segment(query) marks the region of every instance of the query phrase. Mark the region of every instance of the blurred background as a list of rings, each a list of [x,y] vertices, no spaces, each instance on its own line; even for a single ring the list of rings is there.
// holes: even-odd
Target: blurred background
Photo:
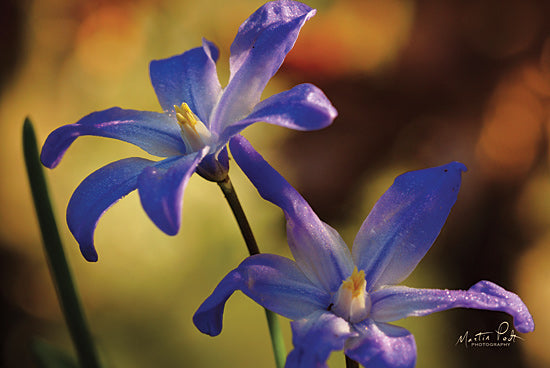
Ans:
[[[503,313],[468,310],[456,310],[397,322],[415,333],[419,367],[550,367],[550,286],[550,174],[549,170],[550,52],[550,2],[542,0],[385,0],[381,1],[319,0],[306,2],[319,11],[304,27],[295,47],[266,91],[265,96],[291,88],[296,83],[311,82],[322,88],[340,112],[332,127],[318,132],[300,133],[258,123],[244,132],[265,157],[303,194],[322,219],[340,231],[349,245],[371,207],[399,173],[458,160],[468,165],[459,199],[434,247],[404,284],[415,287],[465,289],[482,279],[491,280],[520,295],[535,318],[536,330],[508,348],[467,348],[455,342],[466,332],[493,331],[501,321],[512,321]],[[121,0],[7,0],[0,3],[0,160],[3,173],[0,181],[1,367],[34,367],[28,345],[37,337],[71,353],[72,348],[44,257],[22,159],[21,132],[24,116],[33,118],[40,145],[53,128],[74,122],[89,112],[114,106],[161,111],[148,77],[148,61],[172,56],[199,45],[203,36],[220,46],[219,74],[223,85],[228,77],[228,49],[239,25],[263,2],[254,0],[225,1]],[[99,223],[94,240],[101,260],[94,264],[85,262],[66,226],[64,214],[71,193],[85,176],[107,163],[127,156],[147,156],[134,146],[108,139],[88,137],[76,141],[58,168],[47,173],[62,236],[105,367],[209,367],[213,366],[274,367],[263,310],[239,292],[227,303],[224,331],[216,339],[200,334],[191,323],[192,314],[221,278],[246,256],[245,246],[217,185],[193,176],[185,195],[182,230],[175,238],[164,235],[146,217],[134,192],[109,210]],[[260,198],[234,164],[230,172],[262,250],[288,256],[281,211]],[[333,353],[330,367],[344,367],[343,354]],[[288,350],[291,346],[289,324],[282,320]]]

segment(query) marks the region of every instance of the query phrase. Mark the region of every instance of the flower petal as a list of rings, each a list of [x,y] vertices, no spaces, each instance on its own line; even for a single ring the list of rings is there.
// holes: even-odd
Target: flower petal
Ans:
[[[138,178],[138,190],[143,208],[153,222],[163,231],[169,235],[175,235],[179,230],[181,222],[182,203],[183,193],[189,179],[194,172],[201,159],[204,157],[208,150],[205,146],[203,150],[179,157],[175,160],[166,161],[163,165],[152,166],[144,169]]]
[[[108,208],[137,187],[137,177],[142,170],[156,163],[155,162],[140,158],[127,158],[109,164],[99,169],[84,179],[74,192],[69,202],[66,215],[68,226],[78,243],[81,251],[87,261],[97,261],[98,257],[93,242],[94,231],[99,219]]]
[[[114,138],[134,144],[151,154],[162,157],[179,155],[185,152],[185,146],[181,137],[179,128],[176,121],[164,114],[146,111],[128,110],[116,107],[105,110],[91,113],[74,124],[65,125],[53,131],[45,141],[41,154],[41,161],[46,167],[55,168],[68,148],[76,138],[86,135]]]
[[[284,257],[270,254],[259,254],[247,258],[234,270],[229,273],[219,284],[213,292],[202,304],[192,318],[196,326],[201,332],[215,337],[221,332],[223,319],[223,312],[226,301],[236,290],[240,290],[263,307],[291,319],[301,318],[317,310],[326,309],[330,301],[330,295],[313,285],[305,276],[293,261]]]
[[[348,322],[332,313],[325,311],[317,311],[303,319],[291,322],[294,349],[288,355],[285,368],[292,368],[327,367],[326,362],[332,351],[342,350],[347,339],[358,334],[352,331]]]
[[[489,281],[480,281],[466,291],[460,290],[418,289],[400,286],[387,287],[371,294],[372,307],[371,313],[372,318],[378,321],[387,322],[393,321],[410,316],[421,316],[453,308],[472,308],[506,312],[514,317],[514,326],[520,332],[525,333],[533,331],[534,323],[531,315],[519,296]]]
[[[241,25],[231,46],[230,67],[230,80],[222,96],[212,119],[212,128],[219,133],[229,124],[241,120],[250,113],[260,98],[262,92],[270,78],[276,73],[287,54],[293,46],[304,23],[315,14],[315,10],[304,4],[292,1],[272,1],[262,6]]]
[[[243,136],[236,136],[230,142],[230,149],[236,161],[255,186],[262,197],[278,206],[284,211],[287,222],[287,233],[290,249],[299,266],[309,279],[329,292],[335,292],[343,280],[350,276],[354,268],[348,248],[338,233],[320,220],[300,194],[275,170],[260,156]]]
[[[165,112],[175,116],[174,105],[180,106],[184,101],[191,109],[208,128],[210,114],[221,93],[221,86],[217,74],[215,65],[219,54],[217,47],[212,43],[203,38],[203,46],[192,49],[180,55],[160,60],[153,60],[150,64],[150,77],[161,106]]]
[[[362,335],[350,339],[346,342],[345,353],[348,357],[358,362],[366,368],[374,367],[397,368],[410,368],[414,367],[416,360],[416,347],[414,336],[404,328],[384,323],[376,323],[370,318],[354,326]]]
[[[309,84],[301,84],[287,91],[282,92],[262,101],[255,107],[253,112],[244,119],[236,123],[228,125],[221,135],[221,141],[225,140],[238,133],[248,126],[256,122],[265,122],[297,130],[311,130],[320,129],[330,125],[337,115],[337,112],[328,99],[320,89],[313,85]]]
[[[405,279],[412,271],[427,252],[438,235],[457,197],[461,181],[461,173],[467,169],[462,163],[453,162],[442,166],[406,173],[396,178],[393,184],[377,202],[360,229],[354,242],[353,251],[353,258],[359,269],[365,269],[368,291],[376,290],[381,285],[395,284]]]

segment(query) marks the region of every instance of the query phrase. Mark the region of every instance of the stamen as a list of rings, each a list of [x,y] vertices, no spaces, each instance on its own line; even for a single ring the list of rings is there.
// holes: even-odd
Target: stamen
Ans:
[[[176,104],[174,107],[176,114],[176,118],[181,130],[182,137],[188,149],[192,151],[197,151],[209,143],[211,134],[206,127],[197,117],[185,102],[179,108]]]
[[[350,277],[343,281],[339,289],[332,300],[334,304],[332,309],[334,313],[351,322],[358,322],[366,318],[370,312],[371,304],[370,297],[366,290],[365,272],[362,270],[360,271],[355,267]]]
[[[365,287],[366,288],[365,274],[364,270],[358,271],[357,267],[355,267],[350,277],[342,283],[342,287],[352,292],[352,297],[356,297],[360,295]]]
[[[174,106],[176,113],[176,117],[180,126],[187,125],[191,127],[193,127],[197,124],[197,120],[198,120],[192,111],[186,103],[184,103],[186,102],[182,103],[181,108],[176,105],[174,105]]]

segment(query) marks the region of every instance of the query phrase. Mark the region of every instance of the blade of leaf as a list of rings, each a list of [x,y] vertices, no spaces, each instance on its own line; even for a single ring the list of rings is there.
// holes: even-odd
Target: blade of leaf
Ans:
[[[74,359],[66,352],[41,339],[34,339],[30,345],[30,349],[35,359],[37,366],[41,368],[78,368],[78,365]]]
[[[29,118],[26,118],[23,127],[23,148],[26,167],[32,194],[41,232],[45,250],[53,280],[67,325],[78,355],[80,366],[87,368],[99,368],[100,365],[97,352],[87,325],[80,301],[62,245],[50,200],[42,166],[40,162],[35,133],[32,123]]]

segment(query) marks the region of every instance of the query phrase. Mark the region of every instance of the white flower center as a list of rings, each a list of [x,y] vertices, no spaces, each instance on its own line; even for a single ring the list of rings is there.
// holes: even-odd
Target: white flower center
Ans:
[[[180,126],[182,138],[187,148],[192,151],[195,152],[201,149],[211,142],[211,133],[192,111],[186,103],[182,103],[181,107],[174,105],[177,121]]]
[[[369,295],[366,290],[366,285],[365,274],[363,270],[359,271],[356,266],[351,276],[347,279],[343,281],[333,299],[334,301],[331,310],[336,314],[350,322],[355,323],[364,320],[369,314],[371,307],[371,300]]]

